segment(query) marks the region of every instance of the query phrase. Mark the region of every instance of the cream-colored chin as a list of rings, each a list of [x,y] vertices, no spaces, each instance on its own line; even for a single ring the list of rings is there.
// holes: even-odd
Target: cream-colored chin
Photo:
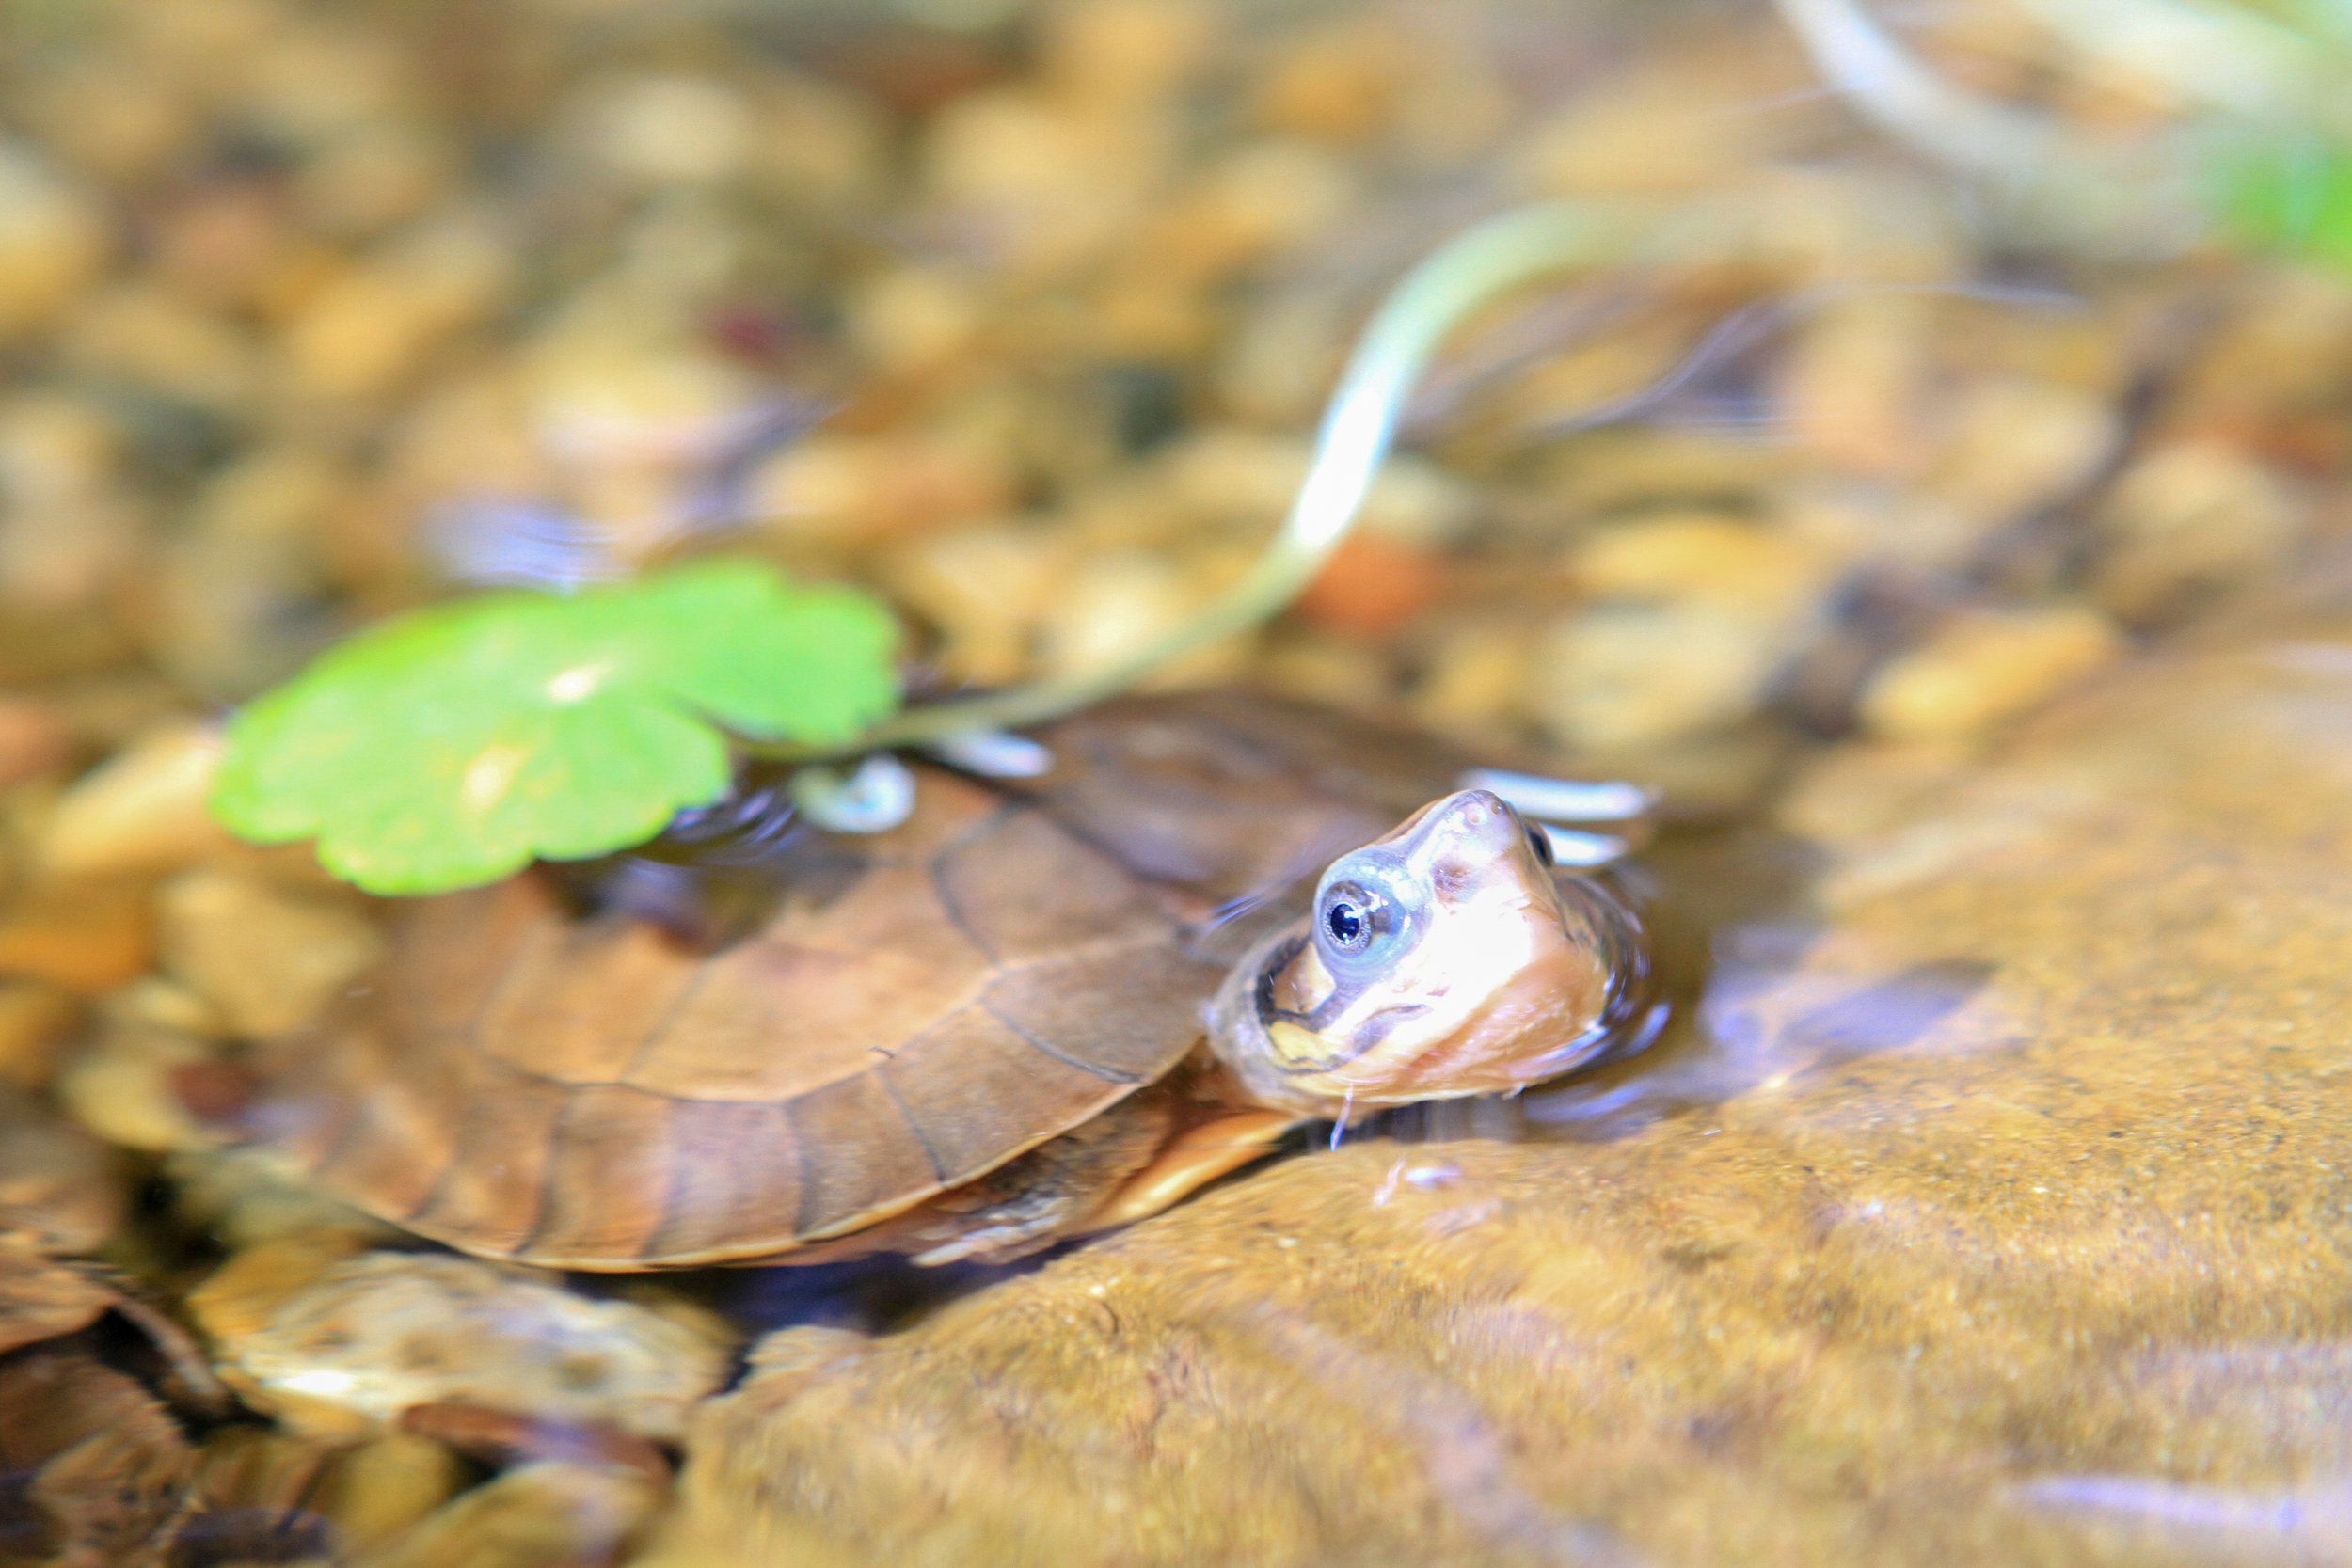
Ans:
[[[1339,1106],[1315,1090],[1311,1074],[1293,1070],[1289,1065],[1302,1059],[1302,1053],[1328,1052],[1312,1035],[1284,1023],[1279,1037],[1269,1029],[1259,1009],[1259,989],[1282,951],[1305,941],[1303,921],[1262,939],[1235,961],[1210,1005],[1206,1020],[1208,1042],[1214,1053],[1232,1074],[1250,1101],[1263,1106],[1315,1117],[1332,1116]]]

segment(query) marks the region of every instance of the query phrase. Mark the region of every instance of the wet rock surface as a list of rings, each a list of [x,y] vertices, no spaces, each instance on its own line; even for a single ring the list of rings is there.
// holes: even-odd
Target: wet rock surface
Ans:
[[[198,1462],[186,1423],[224,1414],[226,1402],[193,1344],[171,1322],[96,1270],[47,1259],[27,1236],[0,1230],[0,1564],[54,1564],[78,1568],[155,1561],[172,1527],[183,1515]]]
[[[593,1300],[564,1290],[554,1276],[442,1255],[356,1251],[349,1239],[329,1234],[262,1244],[240,1254],[190,1295],[189,1309],[215,1344],[225,1371],[249,1402],[298,1429],[328,1433],[362,1432],[417,1407],[455,1402],[552,1426],[604,1427],[660,1439],[675,1438],[691,1403],[723,1386],[732,1347],[723,1327],[679,1305]]]
[[[1653,1056],[1521,1109],[1550,1141],[1362,1144],[1281,1164],[880,1338],[795,1327],[759,1346],[740,1391],[706,1406],[690,1433],[681,1520],[656,1561],[815,1563],[2340,1561],[2352,1550],[2352,647],[2340,626],[2123,668],[1963,766],[1900,752],[1849,756],[1798,786],[1782,816],[1814,828],[1788,898],[1722,925],[1704,994]]]

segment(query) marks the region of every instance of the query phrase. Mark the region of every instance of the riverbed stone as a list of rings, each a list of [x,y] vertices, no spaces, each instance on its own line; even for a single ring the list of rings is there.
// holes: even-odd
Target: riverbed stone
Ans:
[[[1819,838],[1749,841],[1662,861],[1669,898],[1715,914],[1711,969],[1651,1055],[1518,1105],[1520,1141],[1375,1139],[1285,1161],[875,1338],[825,1328],[819,1355],[771,1340],[739,1392],[705,1406],[690,1433],[679,1519],[657,1563],[2173,1563],[2352,1560],[2352,634],[2276,620],[2266,639],[2111,670],[1936,783],[1894,752],[1901,808],[1823,821]],[[1836,788],[1866,794],[1867,758],[1843,764]]]
[[[193,1342],[169,1318],[126,1291],[103,1271],[45,1256],[40,1237],[15,1230],[8,1215],[0,1212],[0,1562],[78,1568],[163,1568],[172,1526],[183,1511],[197,1463],[187,1429],[219,1421],[229,1410]]]
[[[189,1295],[189,1312],[217,1348],[222,1370],[248,1403],[294,1428],[327,1435],[373,1434],[415,1406],[454,1402],[555,1425],[606,1427],[657,1440],[675,1439],[691,1404],[723,1385],[733,1345],[722,1325],[681,1301],[596,1300],[564,1289],[559,1277],[446,1255],[359,1250],[359,1240],[346,1232],[320,1232],[264,1243],[237,1254]]]

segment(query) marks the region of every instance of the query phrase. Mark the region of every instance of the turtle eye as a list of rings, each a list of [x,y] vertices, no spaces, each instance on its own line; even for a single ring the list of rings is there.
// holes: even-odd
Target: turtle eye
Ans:
[[[1365,950],[1392,926],[1387,900],[1358,883],[1343,882],[1328,889],[1320,912],[1321,934],[1332,948],[1352,955]]]
[[[1526,827],[1526,832],[1532,849],[1539,863],[1549,868],[1556,865],[1556,857],[1549,836],[1543,827],[1530,822]]]

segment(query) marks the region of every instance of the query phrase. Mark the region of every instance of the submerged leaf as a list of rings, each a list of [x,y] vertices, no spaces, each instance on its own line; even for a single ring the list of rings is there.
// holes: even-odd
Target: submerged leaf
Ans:
[[[794,587],[764,563],[717,560],[571,596],[511,591],[416,612],[356,637],[236,716],[212,804],[237,834],[265,844],[317,837],[321,861],[338,875],[379,895],[437,892],[493,880],[536,859],[575,859],[608,852],[652,837],[681,810],[715,801],[730,783],[726,735],[819,745],[844,742],[896,707],[895,626],[885,608],[852,590]]]

